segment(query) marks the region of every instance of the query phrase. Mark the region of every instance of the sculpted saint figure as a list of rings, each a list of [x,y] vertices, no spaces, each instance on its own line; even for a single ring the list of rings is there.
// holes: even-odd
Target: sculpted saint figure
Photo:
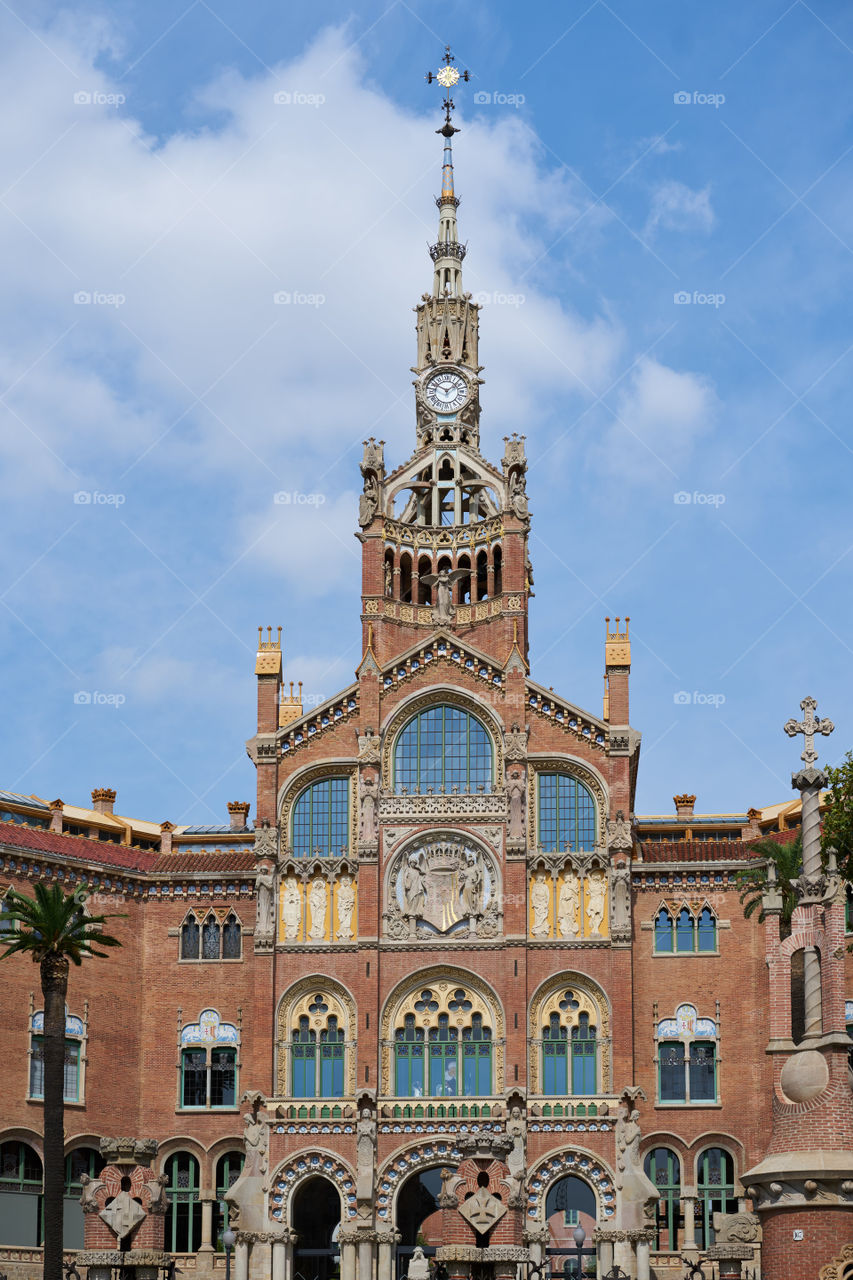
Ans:
[[[604,909],[606,890],[606,880],[603,870],[593,870],[587,879],[587,917],[590,933],[598,933],[601,937],[601,928],[604,918]]]
[[[378,505],[378,488],[376,480],[372,474],[365,475],[364,489],[359,501],[359,523],[363,528],[370,524],[376,512]]]
[[[257,897],[256,914],[256,936],[259,940],[272,938],[274,926],[274,902],[273,898],[274,886],[274,876],[267,871],[262,871],[257,874],[256,881],[256,893]]]
[[[533,936],[541,937],[548,935],[548,914],[550,899],[550,890],[544,871],[539,871],[532,882],[530,892],[530,899],[533,910],[533,923],[531,931]]]
[[[435,598],[436,604],[433,610],[433,621],[440,624],[450,623],[454,615],[454,608],[452,598],[452,592],[453,584],[462,578],[470,575],[470,570],[458,569],[453,571],[443,568],[436,574],[423,575],[420,581],[428,585],[435,586]]]
[[[340,939],[350,940],[353,936],[352,920],[355,904],[355,888],[352,878],[348,875],[344,875],[339,882],[337,893],[338,927],[336,936]]]
[[[376,815],[378,788],[378,782],[374,777],[362,776],[360,780],[361,804],[360,829],[360,838],[363,844],[374,844],[377,838],[376,821]]]
[[[312,940],[323,939],[325,932],[327,905],[326,883],[319,875],[312,883],[309,892],[309,904],[311,919],[309,935]]]
[[[247,1113],[244,1117],[244,1123],[245,1127],[244,1138],[246,1153],[243,1176],[260,1175],[266,1172],[267,1162],[267,1151],[269,1134],[267,1125],[254,1115]]]
[[[425,902],[426,881],[419,853],[415,852],[408,855],[402,878],[402,890],[404,909],[406,915],[417,917],[422,915]]]
[[[513,768],[508,775],[506,785],[509,801],[509,824],[508,837],[513,840],[523,840],[525,832],[525,807],[526,785],[523,769],[519,768]]]
[[[581,886],[578,876],[572,869],[568,869],[565,874],[560,892],[558,907],[558,921],[560,933],[563,938],[577,936],[580,911]]]
[[[297,879],[293,876],[289,876],[285,881],[282,905],[282,918],[284,926],[285,940],[294,940],[298,938],[302,915],[302,902]]]
[[[468,850],[465,854],[465,859],[460,868],[458,880],[461,905],[464,915],[471,917],[480,914],[482,907],[483,876],[479,859],[474,851]]]

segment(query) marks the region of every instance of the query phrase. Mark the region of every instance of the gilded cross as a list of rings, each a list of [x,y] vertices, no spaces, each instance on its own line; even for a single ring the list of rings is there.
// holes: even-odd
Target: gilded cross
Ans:
[[[804,713],[804,719],[798,722],[794,717],[790,719],[782,726],[787,735],[792,737],[798,734],[803,733],[805,740],[805,749],[801,756],[807,767],[811,767],[818,758],[818,753],[814,748],[814,738],[816,734],[830,735],[834,729],[834,723],[827,718],[816,717],[814,713],[817,703],[813,697],[807,697],[799,703]]]
[[[469,71],[459,71],[453,64],[456,58],[452,55],[448,44],[445,49],[443,61],[444,65],[436,72],[429,71],[426,76],[427,83],[438,82],[445,91],[444,107],[446,116],[445,128],[455,132],[450,122],[454,104],[450,96],[450,91],[460,80],[469,81]]]

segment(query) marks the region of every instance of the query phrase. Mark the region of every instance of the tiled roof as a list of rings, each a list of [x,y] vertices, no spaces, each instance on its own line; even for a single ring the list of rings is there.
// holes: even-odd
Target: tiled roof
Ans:
[[[748,860],[752,855],[748,846],[739,841],[667,841],[643,844],[643,863],[666,862],[691,862]]]
[[[156,874],[170,873],[197,874],[223,873],[250,870],[254,868],[255,858],[253,850],[230,850],[226,848],[205,852],[196,852],[182,851],[158,856],[151,870]]]
[[[8,846],[30,850],[83,862],[143,871],[150,870],[158,856],[156,852],[141,850],[115,844],[111,842],[60,834],[43,829],[27,827],[12,823],[0,823],[0,843]]]
[[[226,826],[210,825],[197,825],[176,828],[180,835],[201,835],[205,834],[228,835],[243,833],[252,833],[254,829],[247,826],[243,826],[236,828],[231,827],[230,824]]]
[[[783,830],[768,831],[759,838],[762,840],[770,840],[781,845],[790,843],[802,834],[802,827],[797,826]]]

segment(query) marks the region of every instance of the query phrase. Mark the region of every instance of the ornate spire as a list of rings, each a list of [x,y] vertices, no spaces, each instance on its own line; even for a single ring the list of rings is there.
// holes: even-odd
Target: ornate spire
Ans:
[[[469,81],[469,71],[460,72],[453,64],[455,59],[447,45],[443,61],[445,65],[436,73],[428,72],[426,77],[428,84],[435,80],[445,89],[444,107],[445,115],[444,125],[436,131],[444,137],[441,196],[435,201],[439,210],[439,226],[437,242],[429,248],[435,266],[433,288],[433,297],[462,297],[462,279],[461,264],[467,248],[458,242],[456,211],[460,202],[455,195],[452,152],[452,135],[459,131],[452,123],[452,115],[455,105],[450,95],[450,89],[460,80]]]

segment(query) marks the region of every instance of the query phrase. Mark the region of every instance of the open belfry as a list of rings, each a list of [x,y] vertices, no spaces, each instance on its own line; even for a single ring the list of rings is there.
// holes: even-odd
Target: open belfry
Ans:
[[[581,1276],[679,1279],[686,1274],[758,1280],[849,1280],[853,1273],[853,1093],[848,1059],[853,1021],[852,891],[820,857],[821,774],[813,739],[832,730],[809,697],[785,731],[806,737],[793,797],[740,813],[700,813],[694,794],[676,794],[673,813],[641,816],[635,808],[642,735],[630,723],[631,638],[628,618],[602,618],[605,691],[600,713],[534,680],[530,644],[531,559],[526,437],[508,430],[499,462],[480,453],[480,308],[464,288],[452,151],[454,87],[462,77],[449,50],[435,78],[444,91],[441,183],[431,288],[415,306],[414,451],[401,463],[374,437],[364,442],[357,536],[362,549],[361,656],[352,685],[306,711],[296,673],[285,669],[281,627],[258,632],[257,731],[246,746],[257,772],[257,808],[234,801],[221,828],[121,817],[112,788],[96,788],[90,808],[0,791],[0,904],[11,887],[31,894],[35,881],[87,887],[92,913],[114,911],[121,948],[71,974],[65,1018],[66,1247],[99,1280],[123,1253],[147,1277],[165,1256],[204,1280],[224,1271],[223,1232],[233,1230],[235,1280],[516,1280]],[[43,1016],[37,968],[21,955],[5,961],[0,990],[4,1059],[0,1123],[0,1270],[12,1280],[39,1275],[42,1210]],[[802,834],[804,862],[791,929],[781,928],[782,892],[771,876],[759,912],[745,917],[736,875],[756,862],[756,840],[789,844]]]

